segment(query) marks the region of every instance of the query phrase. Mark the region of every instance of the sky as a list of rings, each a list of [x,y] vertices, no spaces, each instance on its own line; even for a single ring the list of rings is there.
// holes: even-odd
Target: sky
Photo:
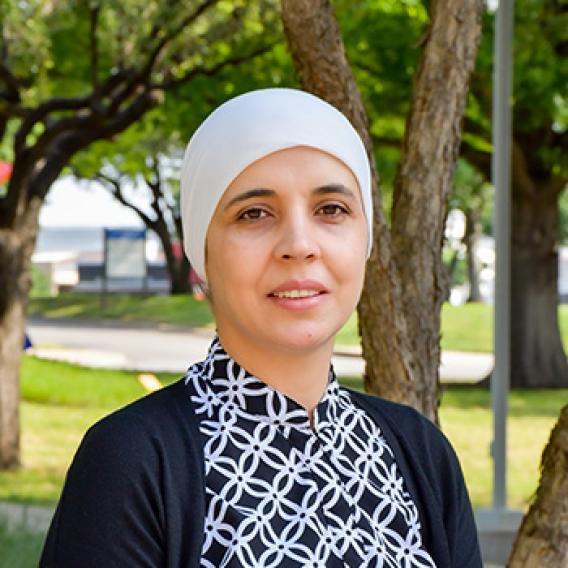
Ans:
[[[78,184],[74,179],[65,177],[55,182],[50,190],[40,213],[40,226],[45,227],[59,227],[74,226],[95,227],[142,226],[141,222],[134,212],[119,204],[104,188],[97,184]]]

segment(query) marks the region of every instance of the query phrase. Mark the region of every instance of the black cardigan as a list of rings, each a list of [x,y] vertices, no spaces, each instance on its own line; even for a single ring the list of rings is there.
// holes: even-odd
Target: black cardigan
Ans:
[[[87,432],[68,472],[64,488],[46,540],[40,564],[42,568],[183,567],[199,567],[205,512],[204,477],[201,433],[182,379],[172,385],[145,397],[102,419]],[[458,461],[449,443],[436,426],[411,408],[351,391],[354,402],[364,409],[378,424],[391,448],[420,515],[424,545],[439,568],[478,568],[482,566],[473,514]]]

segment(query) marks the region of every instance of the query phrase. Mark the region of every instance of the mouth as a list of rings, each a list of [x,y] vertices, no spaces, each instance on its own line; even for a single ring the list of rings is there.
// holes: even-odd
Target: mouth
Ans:
[[[270,293],[269,296],[272,297],[284,299],[295,299],[310,298],[316,296],[321,295],[325,293],[324,291],[313,290],[307,289],[293,289],[295,290],[290,290]]]
[[[329,290],[321,283],[315,280],[288,280],[280,285],[268,294],[268,297],[280,302],[283,305],[289,305],[308,306],[317,305],[313,302],[318,302],[318,297],[328,294]]]

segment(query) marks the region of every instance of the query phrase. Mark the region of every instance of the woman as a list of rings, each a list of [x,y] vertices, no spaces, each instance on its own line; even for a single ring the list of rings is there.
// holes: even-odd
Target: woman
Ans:
[[[42,566],[153,566],[339,567],[382,566],[479,568],[481,563],[471,508],[457,459],[448,443],[435,426],[410,408],[339,388],[330,363],[335,335],[353,312],[362,289],[365,263],[371,244],[372,217],[369,163],[360,137],[341,113],[315,96],[289,89],[266,89],[245,94],[222,105],[198,128],[186,150],[181,184],[186,253],[198,274],[205,280],[218,331],[205,360],[192,366],[184,379],[105,418],[88,432],[72,464],[44,549]]]

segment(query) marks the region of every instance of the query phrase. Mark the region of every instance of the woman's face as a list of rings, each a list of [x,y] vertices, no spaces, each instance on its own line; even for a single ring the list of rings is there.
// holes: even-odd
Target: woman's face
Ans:
[[[309,350],[333,342],[335,335],[352,313],[358,301],[363,284],[367,245],[367,226],[357,181],[350,169],[337,159],[321,151],[305,147],[297,147],[276,152],[258,160],[242,171],[226,190],[216,209],[208,230],[206,244],[206,269],[213,310],[221,339],[230,338],[233,345],[252,343],[258,348],[286,351]]]

